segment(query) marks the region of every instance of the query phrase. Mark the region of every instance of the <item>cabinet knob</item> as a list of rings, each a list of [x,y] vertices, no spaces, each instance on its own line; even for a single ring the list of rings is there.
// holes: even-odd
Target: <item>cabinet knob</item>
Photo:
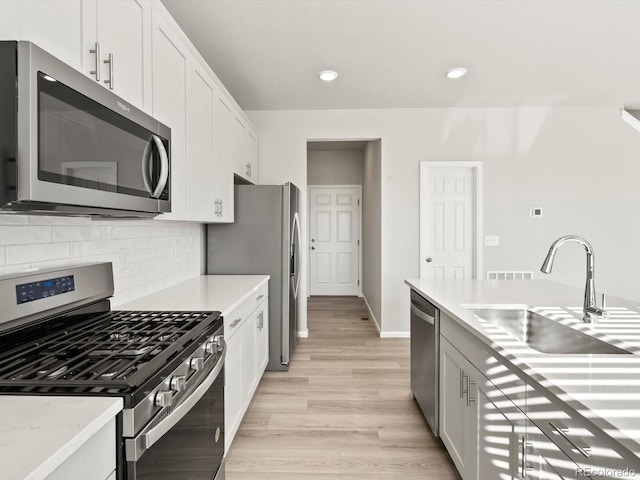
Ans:
[[[425,261],[428,263],[431,263],[432,261],[432,257],[427,257]]]

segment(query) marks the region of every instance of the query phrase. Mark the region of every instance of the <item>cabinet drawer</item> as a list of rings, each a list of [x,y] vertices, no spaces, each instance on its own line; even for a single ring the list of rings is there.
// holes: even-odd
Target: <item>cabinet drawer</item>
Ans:
[[[527,415],[530,419],[561,451],[581,468],[581,475],[587,476],[604,469],[613,471],[627,468],[640,472],[640,459],[616,441],[577,412],[550,394],[545,394],[542,389],[530,387],[527,397]],[[610,478],[603,476],[594,475],[598,478]]]
[[[268,295],[268,282],[264,282],[257,290],[253,292],[239,305],[227,314],[224,315],[224,329],[226,339],[230,339],[244,322],[259,305],[267,299]]]

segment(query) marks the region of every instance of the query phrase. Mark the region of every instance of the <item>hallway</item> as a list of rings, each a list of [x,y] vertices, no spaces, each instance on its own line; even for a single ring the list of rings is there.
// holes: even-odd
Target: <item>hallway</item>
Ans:
[[[308,480],[325,479],[348,480],[453,480],[459,478],[442,444],[431,435],[414,401],[409,399],[409,339],[380,339],[362,299],[357,297],[310,297],[308,303],[309,338],[301,340],[293,357],[290,372],[266,372],[243,421],[227,458],[227,480]]]

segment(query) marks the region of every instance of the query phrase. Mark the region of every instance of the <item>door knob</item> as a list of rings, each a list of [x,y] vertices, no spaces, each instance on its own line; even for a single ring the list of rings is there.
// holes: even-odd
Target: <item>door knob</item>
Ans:
[[[431,257],[427,257],[426,260],[427,263],[431,263],[432,262],[432,258]]]
[[[310,240],[313,242],[317,241],[313,238]]]
[[[311,246],[311,249],[314,250],[315,250],[315,246]]]

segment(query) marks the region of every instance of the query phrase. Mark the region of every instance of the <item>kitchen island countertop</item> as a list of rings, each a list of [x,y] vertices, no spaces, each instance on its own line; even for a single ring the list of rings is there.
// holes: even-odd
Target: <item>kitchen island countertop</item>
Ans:
[[[640,303],[609,296],[607,309],[610,317],[601,319],[595,325],[581,322],[583,290],[544,280],[439,280],[410,279],[404,282],[437,306],[441,311],[545,388],[640,457]],[[532,306],[534,311],[628,351],[633,355],[597,354],[549,354],[536,351],[467,309],[471,306],[498,305]]]

